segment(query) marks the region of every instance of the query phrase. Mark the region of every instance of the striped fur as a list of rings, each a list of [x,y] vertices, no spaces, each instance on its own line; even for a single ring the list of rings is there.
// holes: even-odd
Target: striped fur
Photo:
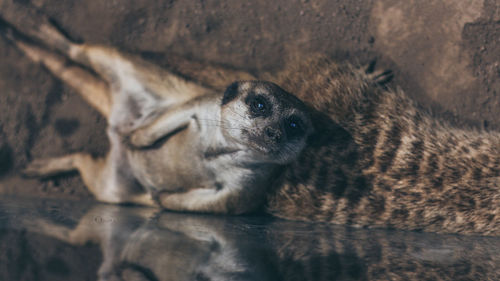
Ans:
[[[296,220],[321,221],[365,227],[369,226],[392,227],[401,229],[471,234],[500,235],[500,133],[454,128],[420,109],[401,90],[384,90],[373,83],[361,72],[349,66],[340,66],[322,57],[316,57],[301,62],[270,78],[287,90],[295,94],[325,116],[319,116],[316,122],[319,133],[296,162],[289,166],[282,178],[278,180],[275,191],[268,198],[267,211],[279,217]]]

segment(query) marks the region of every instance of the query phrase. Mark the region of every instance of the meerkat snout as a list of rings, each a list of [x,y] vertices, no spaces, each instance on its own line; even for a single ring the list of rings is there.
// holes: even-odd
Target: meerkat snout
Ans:
[[[277,143],[280,143],[282,138],[280,130],[270,127],[266,127],[264,130],[265,134],[268,139],[268,140],[273,141]]]
[[[221,124],[227,128],[227,137],[252,149],[256,154],[260,154],[272,162],[284,164],[292,160],[304,149],[307,138],[312,133],[312,126],[307,107],[304,103],[275,84],[263,81],[241,81],[232,83],[225,91],[222,101],[222,117]]]

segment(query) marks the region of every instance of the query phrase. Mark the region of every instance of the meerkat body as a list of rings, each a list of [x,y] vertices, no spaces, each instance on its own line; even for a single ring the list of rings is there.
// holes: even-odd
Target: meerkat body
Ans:
[[[305,106],[299,101],[273,84],[253,81],[254,82],[236,82],[230,85],[223,95],[206,95],[189,101],[176,108],[167,109],[167,113],[157,119],[146,127],[135,130],[130,138],[131,144],[142,147],[141,149],[126,149],[127,160],[136,180],[154,194],[160,192],[159,202],[162,207],[174,210],[185,210],[224,213],[244,213],[261,206],[265,198],[265,192],[273,181],[272,176],[278,167],[288,163],[298,155],[304,146],[311,127],[308,118]],[[267,108],[269,116],[261,109],[255,107],[261,105]],[[160,139],[165,136],[169,137],[165,142]],[[289,128],[290,123],[297,127]],[[154,144],[159,140],[162,144]]]
[[[24,171],[26,176],[43,177],[73,170],[79,171],[86,185],[99,201],[114,203],[134,203],[152,206],[157,205],[170,210],[238,214],[253,211],[264,203],[266,190],[272,182],[272,176],[278,168],[292,161],[301,152],[311,131],[308,109],[301,101],[270,82],[256,81],[233,82],[224,92],[218,92],[183,79],[135,57],[126,55],[110,48],[72,43],[45,21],[34,29],[27,29],[27,33],[39,39],[49,47],[63,53],[65,57],[22,40],[11,30],[10,36],[17,46],[35,61],[43,64],[58,77],[78,90],[87,101],[101,112],[109,120],[107,132],[111,147],[107,157],[95,159],[86,154],[78,153],[57,158],[34,160]],[[91,68],[98,76],[80,66]]]

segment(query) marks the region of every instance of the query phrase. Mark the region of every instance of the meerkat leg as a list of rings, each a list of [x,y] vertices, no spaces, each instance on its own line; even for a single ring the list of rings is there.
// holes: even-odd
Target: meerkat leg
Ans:
[[[106,158],[100,158],[94,159],[91,155],[84,153],[76,153],[60,157],[44,159],[37,159],[33,161],[24,169],[23,174],[28,177],[45,178],[67,172],[76,171],[80,173],[85,184],[88,188],[97,198],[102,197],[99,193],[102,175],[102,172],[105,171],[105,167]]]
[[[121,75],[127,76],[127,81],[131,78],[141,80],[140,73],[146,74],[150,83],[154,84],[161,81],[165,84],[176,89],[184,95],[188,95],[190,91],[200,91],[200,86],[196,83],[191,83],[183,78],[172,73],[164,70],[155,65],[136,57],[126,56],[114,49],[105,47],[80,44],[76,44],[70,41],[53,26],[49,22],[43,21],[39,28],[39,33],[37,37],[49,45],[64,53],[77,62],[90,66],[107,79],[111,84],[121,79]],[[196,62],[177,55],[167,55],[167,65],[176,72],[214,90],[224,90],[231,83],[238,80],[256,80],[255,76],[247,72],[232,69],[218,65]]]
[[[113,91],[124,92],[130,95],[136,95],[139,97],[149,95],[157,97],[170,98],[186,100],[206,93],[207,89],[199,85],[167,71],[154,64],[147,62],[139,57],[122,53],[113,48],[101,46],[85,44],[78,44],[71,41],[63,35],[60,31],[47,21],[43,21],[36,30],[32,30],[29,34],[36,34],[36,38],[40,39],[44,43],[68,56],[71,60],[84,65],[92,69],[108,82]]]
[[[158,199],[160,206],[166,209],[176,211],[204,212],[217,213],[229,213],[227,204],[221,202],[227,201],[223,198],[230,196],[230,192],[227,190],[219,191],[211,189],[203,189],[199,188],[197,189],[193,189],[189,191],[181,193],[169,193],[165,192],[158,195]]]
[[[139,57],[122,53],[115,49],[96,45],[80,44],[73,42],[62,33],[44,16],[31,8],[11,3],[3,8],[0,4],[0,16],[7,21],[7,29],[13,30],[12,25],[23,33],[40,41],[49,48],[59,52],[73,61],[89,68],[95,72],[108,83],[112,97],[121,96],[125,99],[131,99],[139,102],[146,115],[148,110],[177,103],[186,101],[194,97],[203,95],[214,90],[202,86],[167,71],[154,64],[147,62]],[[18,18],[23,15],[30,16],[27,24]],[[119,108],[127,101],[118,101]],[[33,24],[33,17],[37,22]],[[117,101],[111,100],[112,104]]]
[[[226,188],[220,190],[201,188],[197,188],[181,193],[175,193],[163,192],[157,195],[157,200],[161,207],[169,210],[178,211],[201,212],[208,213],[231,214],[241,214],[253,210],[254,207],[260,205],[259,196],[264,191],[248,190],[233,190]]]
[[[57,77],[79,92],[82,97],[93,107],[99,111],[103,116],[108,117],[111,110],[111,96],[109,90],[108,84],[83,68],[70,63],[67,59],[57,54],[19,40],[14,40],[17,47],[21,50],[31,59],[35,62],[41,63],[51,72]]]
[[[86,60],[84,55],[77,58],[79,52],[75,50],[74,46],[82,46],[72,42],[57,29],[53,25],[44,14],[30,6],[21,4],[15,1],[0,1],[0,16],[22,32],[67,55],[78,61],[82,62]],[[196,62],[181,56],[169,55],[166,59],[167,63],[175,72],[192,79],[214,90],[224,90],[227,85],[237,80],[254,80],[257,78],[250,73],[243,71],[239,71],[218,65]],[[70,52],[73,52],[73,56],[70,56]]]
[[[140,126],[130,133],[129,140],[131,145],[138,147],[148,147],[163,137],[172,133],[188,125],[196,115],[196,105],[199,101],[199,99],[194,99],[174,107],[157,117],[152,121]]]
[[[24,169],[23,174],[28,177],[45,178],[67,172],[78,171],[89,191],[100,201],[110,203],[132,203],[150,206],[156,206],[148,193],[144,192],[130,192],[131,188],[127,185],[134,181],[121,179],[116,167],[112,163],[117,162],[113,159],[111,154],[106,157],[94,158],[89,154],[85,153],[76,153],[56,158],[38,159],[33,161]]]

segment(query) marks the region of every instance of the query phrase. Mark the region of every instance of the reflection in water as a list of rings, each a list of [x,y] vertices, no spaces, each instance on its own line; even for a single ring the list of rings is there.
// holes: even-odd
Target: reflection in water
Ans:
[[[0,201],[0,252],[5,253],[0,261],[0,280],[224,280],[500,280],[500,238],[445,235],[396,231],[357,229],[321,224],[313,224],[276,220],[264,217],[230,217],[159,212],[155,209],[61,201],[26,201],[7,198]]]

